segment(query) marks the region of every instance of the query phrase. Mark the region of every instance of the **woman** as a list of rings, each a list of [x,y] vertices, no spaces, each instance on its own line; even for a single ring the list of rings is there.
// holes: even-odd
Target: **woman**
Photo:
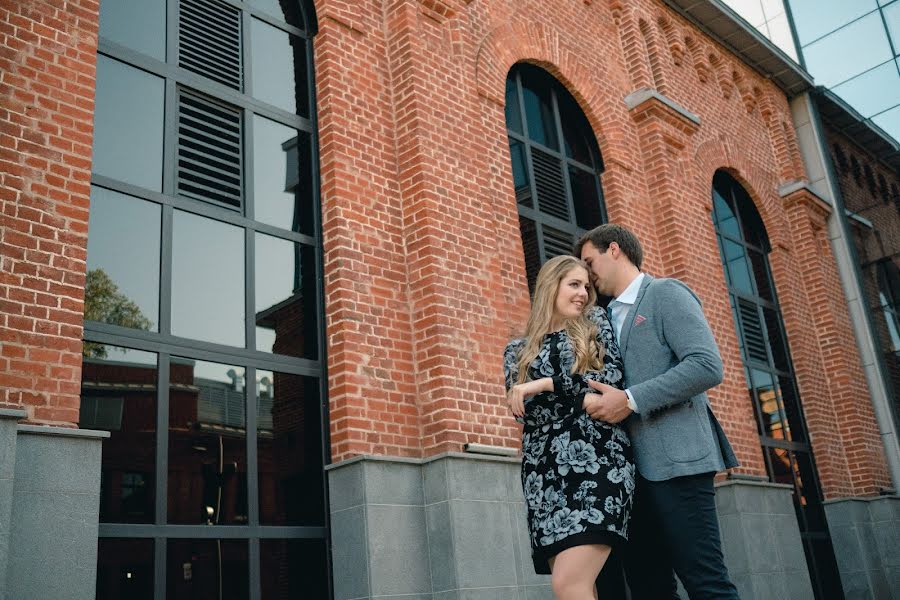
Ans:
[[[592,420],[581,407],[585,392],[593,391],[585,381],[593,380],[622,388],[622,361],[605,311],[593,308],[596,298],[585,263],[572,256],[562,256],[549,260],[539,271],[524,338],[512,340],[504,352],[504,368],[509,407],[518,420],[524,423],[522,476],[535,571],[540,574],[552,573],[552,587],[558,600],[584,600],[597,597],[594,583],[613,546],[627,539],[627,526],[632,503],[635,473],[629,438],[620,426]]]

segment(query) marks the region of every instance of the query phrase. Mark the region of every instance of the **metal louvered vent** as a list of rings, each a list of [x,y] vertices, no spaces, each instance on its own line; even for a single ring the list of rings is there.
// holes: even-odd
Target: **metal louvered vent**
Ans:
[[[561,159],[555,157],[536,148],[532,148],[532,158],[535,182],[539,209],[543,212],[567,221],[570,219],[562,170]]]
[[[541,264],[536,227],[534,221],[519,216],[519,221],[525,259],[526,273],[530,292],[533,292],[538,271],[539,272]]]
[[[742,299],[737,299],[740,316],[741,326],[745,350],[748,359],[756,360],[762,362],[767,362],[766,341],[760,317],[758,308],[754,303],[746,301]]]
[[[544,225],[542,229],[545,255],[548,260],[557,256],[567,254],[571,254],[573,245],[573,238],[571,234]]]
[[[237,90],[242,90],[241,35],[241,17],[240,10],[218,0],[181,0],[179,10],[179,66]]]
[[[207,201],[219,202],[237,208],[242,207],[242,118],[240,112],[181,91],[178,102],[177,186],[180,195]]]

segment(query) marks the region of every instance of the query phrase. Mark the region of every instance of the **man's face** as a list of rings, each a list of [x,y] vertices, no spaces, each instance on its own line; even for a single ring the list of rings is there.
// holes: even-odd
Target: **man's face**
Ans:
[[[590,274],[592,282],[600,294],[611,296],[613,295],[613,280],[615,271],[614,248],[618,249],[614,242],[606,251],[601,253],[591,242],[586,242],[582,248],[581,253],[581,259],[586,262],[590,269]]]

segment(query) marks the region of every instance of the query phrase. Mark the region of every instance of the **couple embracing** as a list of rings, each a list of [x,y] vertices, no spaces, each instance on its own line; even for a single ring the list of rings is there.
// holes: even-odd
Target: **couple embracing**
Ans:
[[[640,271],[643,255],[637,236],[623,227],[607,223],[585,234],[575,246],[575,256],[559,256],[545,263],[538,275],[524,337],[509,342],[503,357],[509,409],[524,426],[522,478],[535,572],[552,575],[552,587],[557,600],[588,600],[592,598],[625,598],[622,565],[633,600],[677,599],[675,572],[692,599],[739,598],[724,566],[712,484],[717,471],[737,466],[736,457],[708,403],[706,391],[722,381],[722,360],[696,295],[679,280],[654,278]],[[594,305],[598,292],[614,299],[605,310]]]

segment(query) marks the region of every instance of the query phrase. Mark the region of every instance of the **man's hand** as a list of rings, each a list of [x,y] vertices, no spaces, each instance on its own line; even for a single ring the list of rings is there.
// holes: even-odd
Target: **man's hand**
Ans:
[[[620,423],[633,412],[627,403],[627,396],[624,391],[596,381],[588,380],[588,383],[596,393],[586,393],[583,403],[583,407],[590,417],[596,420],[600,420],[610,423]]]

